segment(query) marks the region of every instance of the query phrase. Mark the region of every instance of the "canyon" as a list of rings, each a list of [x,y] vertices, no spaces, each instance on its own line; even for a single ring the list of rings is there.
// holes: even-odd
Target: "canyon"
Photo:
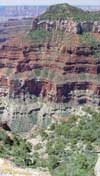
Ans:
[[[67,174],[75,176],[76,175],[86,175],[90,176],[99,174],[99,157],[97,162],[97,156],[100,146],[99,125],[100,121],[100,38],[100,16],[99,12],[85,12],[82,10],[67,4],[57,4],[59,5],[50,6],[47,11],[37,17],[30,17],[33,13],[31,8],[20,7],[9,10],[5,8],[5,12],[10,13],[11,18],[10,18],[0,22],[0,159],[0,174],[16,175],[47,175],[58,176],[59,172],[63,176]],[[12,13],[14,13],[14,17],[20,16],[20,11],[22,8],[22,15],[29,10],[31,15],[28,12],[28,17],[20,18],[12,18]],[[42,8],[39,12],[46,9]]]

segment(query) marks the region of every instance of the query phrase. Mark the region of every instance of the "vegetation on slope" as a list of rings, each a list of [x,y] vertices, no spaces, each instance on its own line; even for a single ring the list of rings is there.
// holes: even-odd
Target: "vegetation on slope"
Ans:
[[[25,37],[24,40],[29,41],[27,40],[31,40],[33,43],[40,44],[44,44],[46,41],[47,43],[53,40],[53,42],[56,42],[58,38],[60,42],[61,41],[64,39],[65,35],[66,34],[62,31],[57,30],[57,31],[50,32],[43,29],[36,29],[38,30],[33,30],[28,33]]]
[[[9,137],[8,133],[6,132],[2,129],[0,129],[0,157],[9,158],[13,161],[19,166],[35,168],[39,167],[44,168],[48,168],[52,176],[66,176],[64,175],[73,176],[94,176],[94,167],[97,159],[97,155],[96,152],[100,145],[100,113],[92,110],[88,108],[89,109],[85,109],[85,114],[80,116],[76,115],[72,115],[68,117],[67,121],[59,123],[60,124],[55,123],[51,125],[48,129],[44,129],[38,130],[37,135],[41,135],[42,140],[35,146],[33,151],[30,143],[29,143],[24,139],[22,139],[18,136],[13,135]]]
[[[94,168],[97,158],[97,154],[95,153],[97,146],[100,146],[100,127],[99,129],[100,121],[100,113],[96,112],[91,111],[93,110],[87,109],[87,113],[86,114],[82,116],[78,116],[74,115],[69,117],[68,121],[66,123],[64,122],[60,124],[53,124],[50,129],[45,131],[45,130],[41,133],[43,140],[47,141],[46,146],[46,152],[48,155],[48,159],[44,160],[43,163],[48,167],[50,171],[52,176],[66,176],[64,175],[73,176],[94,176]],[[38,148],[37,151],[38,153]]]
[[[62,4],[59,4],[50,6],[45,13],[39,16],[39,19],[47,19],[51,20],[64,19],[68,19],[70,17],[77,21],[83,21],[94,20],[92,21],[98,20],[99,22],[100,18],[100,13],[96,12],[85,12],[82,10],[76,7],[70,5],[66,3]]]
[[[93,48],[93,54],[92,54],[94,58],[100,58],[100,53],[99,49],[100,45],[100,40],[96,40],[98,39],[94,36],[93,35],[92,33],[86,32],[81,35],[79,35],[79,40],[80,44]]]
[[[26,37],[27,40],[32,40],[34,42],[38,43],[42,43],[50,41],[52,33],[48,32],[50,31],[42,30],[43,29],[39,30],[30,31]]]
[[[79,39],[80,43],[91,47],[97,47],[98,42],[97,42],[96,38],[91,34],[93,33],[86,32],[88,33],[83,33],[83,34],[79,36]]]

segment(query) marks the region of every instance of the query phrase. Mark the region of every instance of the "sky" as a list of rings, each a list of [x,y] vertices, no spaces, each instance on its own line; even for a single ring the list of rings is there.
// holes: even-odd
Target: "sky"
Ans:
[[[0,0],[0,5],[48,5],[52,4],[61,3],[65,2],[70,4],[73,5],[99,5],[100,7],[100,0]]]

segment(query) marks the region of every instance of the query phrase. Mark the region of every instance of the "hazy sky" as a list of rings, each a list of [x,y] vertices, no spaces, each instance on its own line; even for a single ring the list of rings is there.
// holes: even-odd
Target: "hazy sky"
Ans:
[[[50,4],[61,3],[66,2],[73,5],[100,5],[100,0],[0,0],[0,5],[43,5]]]

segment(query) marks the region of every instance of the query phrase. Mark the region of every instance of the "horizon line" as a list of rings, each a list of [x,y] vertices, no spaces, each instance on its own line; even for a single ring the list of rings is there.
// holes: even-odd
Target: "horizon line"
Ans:
[[[14,4],[16,5],[12,4],[7,4],[9,5],[4,4],[0,4],[0,6],[47,6],[56,5],[57,3],[53,4]],[[84,5],[86,4],[82,5],[80,4],[76,4],[72,6],[100,6],[100,5]],[[61,4],[63,4],[62,2]],[[70,3],[70,5],[71,5],[71,4]]]

